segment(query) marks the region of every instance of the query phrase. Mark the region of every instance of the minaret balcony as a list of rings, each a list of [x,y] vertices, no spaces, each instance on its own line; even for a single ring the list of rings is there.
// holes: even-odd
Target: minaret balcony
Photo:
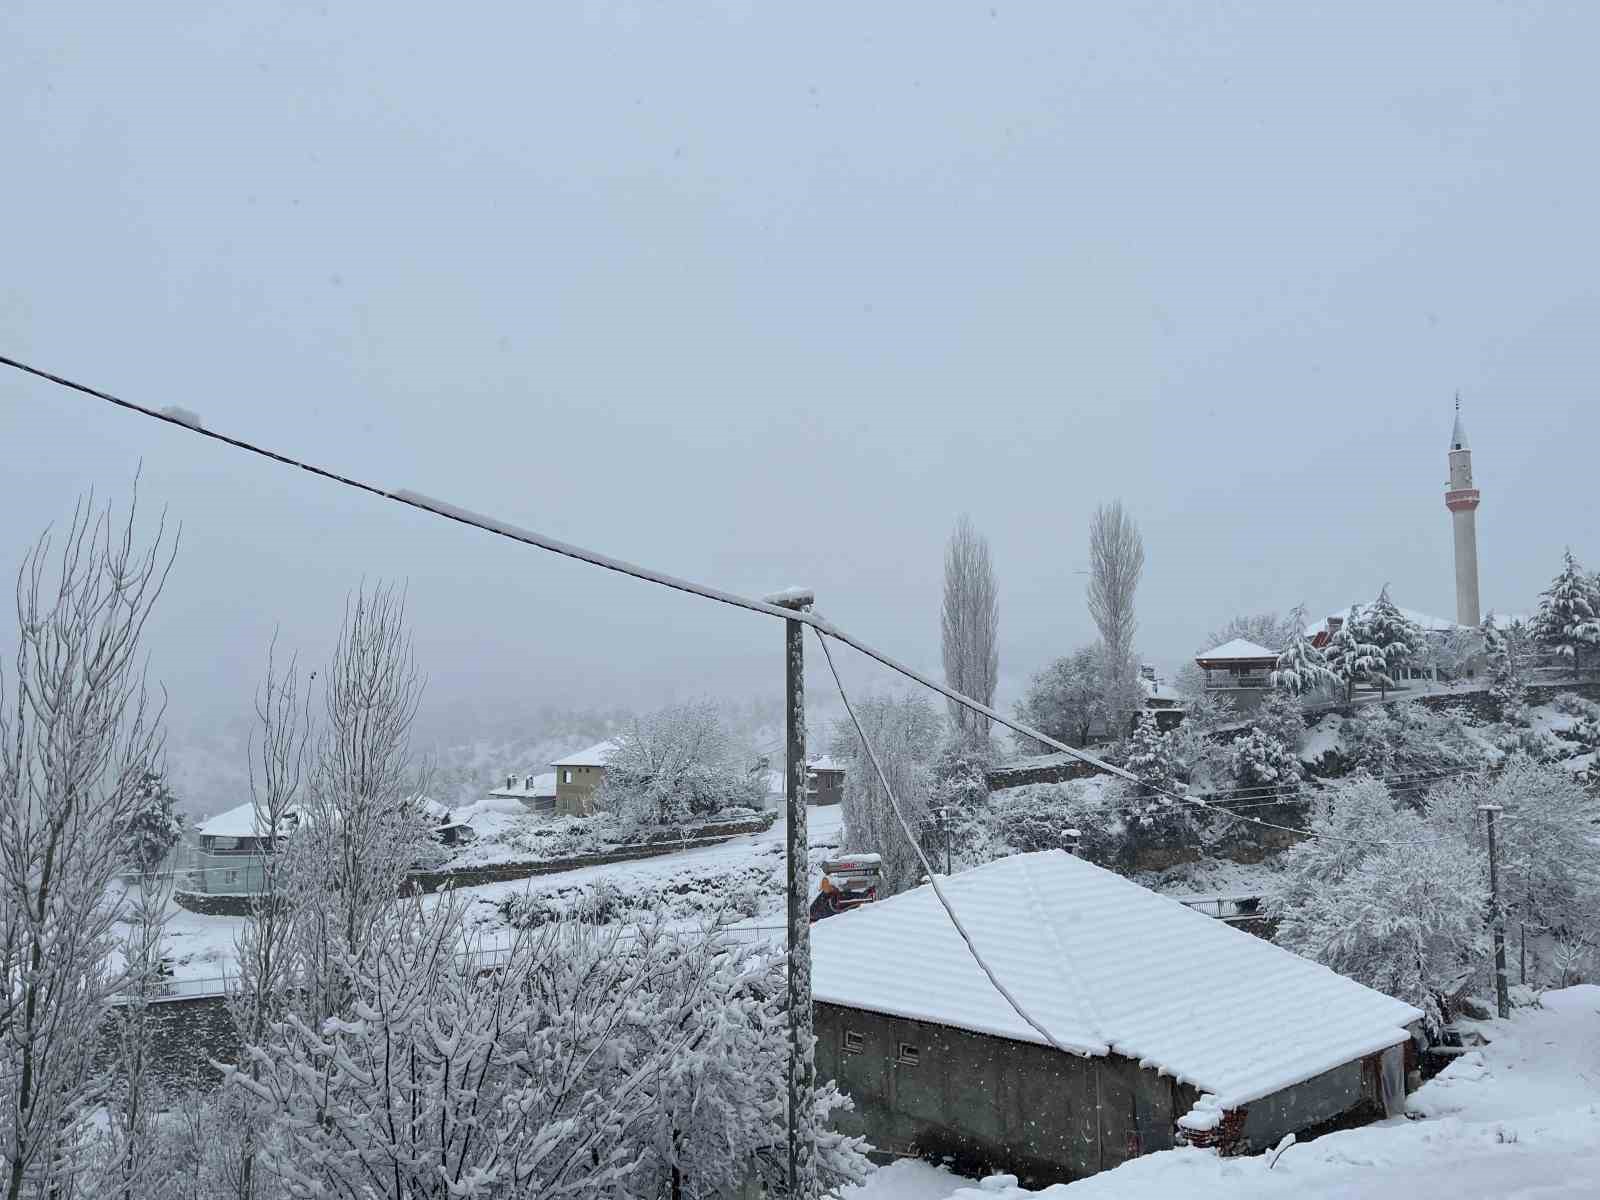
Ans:
[[[1474,511],[1480,504],[1480,491],[1474,488],[1448,490],[1445,494],[1445,503],[1448,510],[1452,512],[1465,511]]]

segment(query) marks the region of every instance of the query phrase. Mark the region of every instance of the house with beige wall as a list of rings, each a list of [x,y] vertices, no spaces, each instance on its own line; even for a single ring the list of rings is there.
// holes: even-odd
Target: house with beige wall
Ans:
[[[594,811],[594,797],[604,779],[606,765],[617,748],[615,740],[607,739],[552,763],[555,774],[555,812],[559,815],[591,815]]]

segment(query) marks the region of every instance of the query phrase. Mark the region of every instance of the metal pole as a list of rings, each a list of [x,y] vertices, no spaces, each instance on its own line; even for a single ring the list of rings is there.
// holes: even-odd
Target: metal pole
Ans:
[[[787,995],[789,1030],[787,1149],[789,1194],[795,1200],[817,1200],[814,1154],[815,1130],[813,1027],[808,908],[808,851],[806,789],[803,621],[785,621],[787,770],[786,841],[787,885]],[[770,603],[798,611],[808,609],[815,600],[809,591],[791,590],[769,598]]]
[[[1510,1014],[1505,953],[1503,918],[1500,908],[1497,869],[1496,816],[1503,809],[1497,805],[1481,805],[1478,809],[1486,815],[1491,899],[1491,914],[1494,951],[1497,1012],[1500,1019],[1507,1019]]]

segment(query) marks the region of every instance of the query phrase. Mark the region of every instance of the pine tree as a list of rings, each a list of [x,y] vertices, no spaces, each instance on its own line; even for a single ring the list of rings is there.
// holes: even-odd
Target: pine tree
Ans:
[[[1168,796],[1182,791],[1184,786],[1180,778],[1181,766],[1171,736],[1161,731],[1153,713],[1146,712],[1141,715],[1129,741],[1129,750],[1126,765],[1127,770],[1139,779],[1141,796]]]
[[[1330,669],[1326,655],[1304,632],[1304,609],[1295,609],[1295,632],[1281,652],[1270,678],[1272,686],[1297,697],[1336,687],[1339,681],[1334,671]]]
[[[1284,793],[1296,791],[1305,772],[1298,753],[1304,739],[1304,720],[1297,701],[1286,691],[1274,690],[1267,695],[1257,712],[1250,731],[1233,743],[1229,757],[1230,767],[1239,787],[1268,788]]]
[[[121,858],[128,868],[141,874],[149,874],[156,871],[182,836],[184,826],[182,816],[175,809],[176,799],[159,771],[148,769],[142,772],[138,787],[138,806],[129,822],[121,842]]]
[[[1486,667],[1490,679],[1489,696],[1498,720],[1521,724],[1526,710],[1526,693],[1520,649],[1525,639],[1520,623],[1514,622],[1510,631],[1502,632],[1496,624],[1492,610],[1480,624]]]
[[[1358,682],[1387,681],[1387,668],[1382,648],[1369,639],[1361,607],[1355,604],[1330,641],[1326,657],[1329,666],[1338,682],[1344,687],[1346,705],[1352,702],[1354,686]]]
[[[1384,664],[1369,675],[1370,681],[1380,684],[1385,700],[1388,687],[1395,686],[1395,676],[1402,670],[1411,666],[1425,645],[1425,636],[1421,628],[1402,613],[1391,601],[1386,584],[1372,605],[1362,612],[1359,636],[1378,649]],[[1357,620],[1353,611],[1350,624]]]
[[[1585,575],[1569,548],[1565,552],[1562,570],[1542,594],[1539,606],[1530,624],[1530,631],[1535,642],[1550,649],[1559,657],[1571,658],[1575,680],[1581,675],[1583,650],[1589,646],[1600,645],[1600,598],[1592,577]]]

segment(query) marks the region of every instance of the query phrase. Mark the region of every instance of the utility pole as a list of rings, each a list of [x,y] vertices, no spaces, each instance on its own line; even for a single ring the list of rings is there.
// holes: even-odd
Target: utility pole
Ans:
[[[1485,814],[1487,829],[1490,887],[1491,892],[1490,909],[1494,949],[1496,996],[1498,1017],[1506,1020],[1510,1014],[1508,993],[1503,920],[1499,900],[1497,866],[1496,817],[1503,809],[1498,805],[1480,805],[1477,810]]]
[[[950,876],[952,872],[951,861],[951,835],[948,806],[941,806],[937,811],[938,826],[941,831],[945,854],[946,876]]]
[[[785,624],[786,698],[786,737],[787,991],[789,1047],[787,1083],[788,1112],[787,1127],[788,1195],[794,1200],[817,1200],[815,1165],[815,1077],[809,929],[804,677],[804,622],[790,618]],[[798,612],[811,608],[815,597],[808,589],[791,589],[767,598],[769,603]]]

